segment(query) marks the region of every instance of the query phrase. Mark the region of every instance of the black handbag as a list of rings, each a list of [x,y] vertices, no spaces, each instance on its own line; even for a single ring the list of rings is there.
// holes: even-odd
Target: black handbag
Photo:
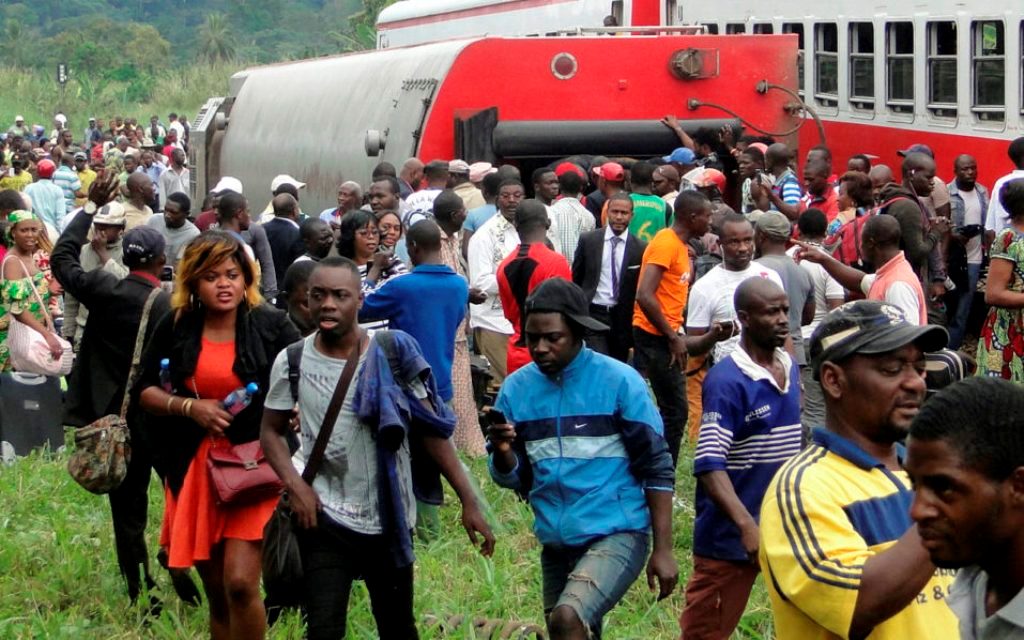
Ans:
[[[289,504],[288,495],[284,493],[271,517],[265,526],[263,534],[262,559],[263,580],[268,594],[275,594],[296,599],[301,593],[303,571],[297,533],[299,528]],[[363,337],[361,336],[343,370],[333,394],[315,443],[302,475],[302,480],[311,486],[323,460],[327,445],[354,374],[361,352]]]

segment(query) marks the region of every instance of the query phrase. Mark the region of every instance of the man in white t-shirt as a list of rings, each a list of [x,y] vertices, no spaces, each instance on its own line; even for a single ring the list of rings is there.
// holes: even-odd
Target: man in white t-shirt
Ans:
[[[828,274],[822,266],[808,260],[801,260],[798,265],[809,274],[813,287],[813,297],[815,304],[815,310],[812,322],[801,327],[806,359],[810,362],[809,348],[811,335],[828,312],[842,304],[845,299],[845,290],[841,284]],[[801,372],[801,379],[804,393],[801,420],[805,436],[809,435],[811,429],[824,425],[825,415],[824,397],[820,385],[813,380],[813,367],[804,367]],[[817,209],[810,209],[802,213],[797,223],[802,241],[811,246],[821,248],[827,230],[827,219],[824,213]],[[795,259],[800,247],[793,247],[786,253]]]
[[[977,183],[977,162],[972,156],[964,154],[957,157],[954,162],[955,179],[947,186],[950,194],[952,228],[948,250],[947,264],[955,264],[962,259],[966,261],[966,283],[957,282],[958,296],[956,310],[949,327],[950,337],[949,348],[955,350],[961,346],[974,297],[980,277],[984,255],[982,243],[984,231],[982,224],[988,207],[989,195],[984,186]]]
[[[696,282],[690,290],[686,323],[686,332],[691,338],[703,335],[717,322],[727,323],[736,321],[736,313],[733,302],[734,293],[739,284],[750,277],[767,278],[782,288],[784,284],[776,271],[752,262],[754,251],[754,234],[752,225],[741,215],[733,213],[726,216],[723,222],[720,244],[723,254],[723,263],[713,268]],[[711,349],[713,363],[720,362],[734,350],[739,341],[739,325],[734,323],[735,328],[730,337],[714,344]]]
[[[1002,188],[1007,182],[1024,177],[1024,136],[1013,139],[1008,148],[1008,156],[1014,165],[1015,169],[997,180],[994,185],[991,192],[992,196],[988,207],[984,225],[986,234],[987,242],[991,243],[997,233],[1009,225],[1009,216],[1000,202],[1000,195]]]
[[[424,174],[427,184],[425,188],[415,192],[407,197],[405,201],[405,212],[402,216],[403,227],[407,231],[416,223],[424,219],[433,219],[433,201],[447,186],[449,178],[449,163],[437,159],[428,163],[424,168]]]

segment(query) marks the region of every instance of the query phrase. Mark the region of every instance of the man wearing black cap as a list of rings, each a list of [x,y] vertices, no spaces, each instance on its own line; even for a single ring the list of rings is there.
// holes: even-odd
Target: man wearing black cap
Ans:
[[[86,324],[79,352],[69,379],[65,410],[65,424],[83,427],[104,416],[119,413],[131,365],[132,356],[145,305],[152,292],[159,291],[161,270],[165,262],[163,236],[156,230],[142,225],[131,230],[122,238],[123,262],[130,272],[123,280],[101,268],[85,272],[80,261],[80,254],[94,217],[116,194],[117,178],[112,174],[96,181],[89,193],[90,202],[75,215],[53,250],[51,258],[53,273],[64,289],[90,311],[90,321]],[[128,415],[132,449],[127,475],[121,485],[109,494],[118,562],[133,601],[140,595],[143,577],[149,590],[156,586],[150,574],[145,539],[151,459],[145,440],[138,431],[138,422],[131,411]],[[147,327],[147,337],[162,316],[170,311],[169,295],[161,290],[152,302]]]
[[[662,423],[641,376],[626,364],[586,348],[582,339],[586,330],[603,331],[607,327],[589,317],[586,296],[578,286],[564,279],[550,279],[540,284],[526,302],[525,336],[532,362],[507,378],[495,403],[501,417],[488,429],[493,448],[489,465],[495,482],[528,498],[536,516],[534,531],[542,546],[543,605],[551,640],[589,637],[600,638],[602,617],[620,600],[642,570],[652,532],[653,548],[647,567],[648,586],[653,589],[657,582],[660,600],[672,593],[678,578],[678,568],[672,554],[671,518],[674,469],[662,431]]]
[[[868,300],[849,303],[829,312],[812,335],[810,352],[815,380],[821,384],[826,406],[826,427],[814,430],[812,446],[782,466],[769,487],[761,508],[759,560],[772,603],[776,633],[782,638],[865,637],[881,640],[916,638],[956,638],[957,623],[945,600],[954,575],[935,569],[909,516],[913,492],[902,463],[900,446],[925,397],[924,353],[945,347],[948,337],[942,327],[912,325],[899,308],[884,302]]]

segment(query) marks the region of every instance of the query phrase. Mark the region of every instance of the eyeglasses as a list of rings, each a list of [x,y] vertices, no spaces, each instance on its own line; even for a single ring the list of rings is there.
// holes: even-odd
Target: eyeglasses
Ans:
[[[379,237],[380,233],[378,229],[373,227],[356,230],[356,234],[364,238],[375,238]]]

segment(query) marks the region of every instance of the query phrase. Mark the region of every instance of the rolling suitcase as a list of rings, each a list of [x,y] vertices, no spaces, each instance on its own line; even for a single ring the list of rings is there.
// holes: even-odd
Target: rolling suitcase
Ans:
[[[48,444],[50,451],[56,451],[64,445],[62,392],[59,378],[16,372],[0,374],[0,441],[6,442],[16,455],[21,456],[27,455],[32,449]]]

